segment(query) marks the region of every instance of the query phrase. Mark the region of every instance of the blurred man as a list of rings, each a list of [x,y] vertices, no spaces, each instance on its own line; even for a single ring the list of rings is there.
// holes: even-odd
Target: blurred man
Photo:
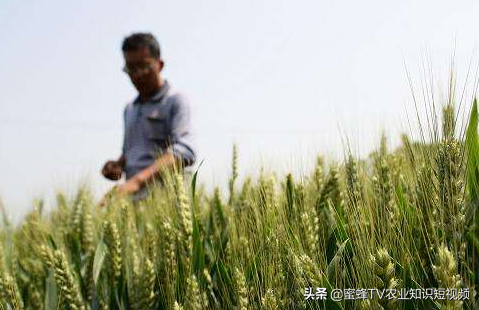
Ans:
[[[175,166],[184,167],[194,164],[196,156],[192,145],[190,127],[190,105],[183,95],[173,91],[168,81],[162,77],[161,72],[164,66],[158,42],[152,34],[146,33],[135,33],[125,38],[122,45],[122,49],[125,62],[124,72],[128,74],[139,95],[124,108],[124,134],[122,154],[118,160],[107,161],[102,170],[102,175],[111,180],[119,180],[124,172],[126,177],[126,182],[114,188],[121,194],[132,195],[135,201],[146,196],[145,186],[158,177],[164,169],[169,169]]]

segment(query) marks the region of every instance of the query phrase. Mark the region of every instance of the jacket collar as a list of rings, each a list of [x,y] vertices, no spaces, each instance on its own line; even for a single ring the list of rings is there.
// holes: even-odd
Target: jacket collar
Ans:
[[[145,103],[149,102],[153,103],[161,101],[161,100],[168,91],[170,88],[169,82],[166,80],[164,80],[164,82],[162,86],[160,88],[151,98],[144,102]],[[133,103],[136,104],[142,103],[140,101],[140,96],[138,95],[135,99]]]

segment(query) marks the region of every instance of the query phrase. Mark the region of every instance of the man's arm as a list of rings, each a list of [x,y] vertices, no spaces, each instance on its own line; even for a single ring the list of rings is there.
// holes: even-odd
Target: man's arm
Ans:
[[[132,194],[136,192],[145,185],[150,182],[154,180],[157,176],[170,169],[174,169],[175,166],[180,164],[180,160],[169,151],[161,156],[151,165],[137,173],[123,184],[118,186],[117,189],[120,193],[125,194]]]
[[[177,95],[174,99],[174,103],[171,114],[171,121],[170,144],[166,152],[159,157],[152,165],[140,171],[118,188],[121,192],[129,194],[134,193],[146,184],[150,182],[163,172],[169,169],[182,168],[193,164],[196,160],[196,155],[194,151],[191,134],[190,113],[190,106],[187,100],[182,96]]]

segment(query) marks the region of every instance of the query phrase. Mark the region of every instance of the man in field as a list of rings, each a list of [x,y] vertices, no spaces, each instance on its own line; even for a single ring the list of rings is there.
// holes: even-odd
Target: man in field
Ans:
[[[173,92],[168,81],[162,77],[161,72],[165,64],[161,57],[159,44],[153,35],[146,33],[135,33],[125,38],[122,47],[125,63],[123,70],[127,73],[138,92],[138,96],[124,108],[124,134],[122,154],[118,160],[108,160],[102,170],[102,174],[109,180],[119,180],[124,172],[127,180],[122,184],[114,187],[120,194],[133,195],[134,201],[146,197],[146,185],[158,178],[163,170],[175,167],[185,167],[194,164],[196,157],[192,144],[190,125],[190,105],[182,94]]]

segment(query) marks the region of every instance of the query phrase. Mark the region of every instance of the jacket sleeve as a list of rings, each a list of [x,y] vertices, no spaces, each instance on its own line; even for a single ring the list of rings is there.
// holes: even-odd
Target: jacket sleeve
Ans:
[[[129,104],[125,106],[123,113],[123,131],[122,150],[122,155],[125,155],[127,147],[127,130],[126,126],[127,122],[126,117],[127,119],[127,110],[129,106]]]
[[[169,138],[170,146],[169,150],[177,157],[181,159],[184,166],[189,166],[194,164],[196,160],[196,155],[193,144],[193,135],[191,131],[191,107],[189,102],[186,97],[180,94],[178,94],[172,97],[172,106],[170,118],[170,134]]]

